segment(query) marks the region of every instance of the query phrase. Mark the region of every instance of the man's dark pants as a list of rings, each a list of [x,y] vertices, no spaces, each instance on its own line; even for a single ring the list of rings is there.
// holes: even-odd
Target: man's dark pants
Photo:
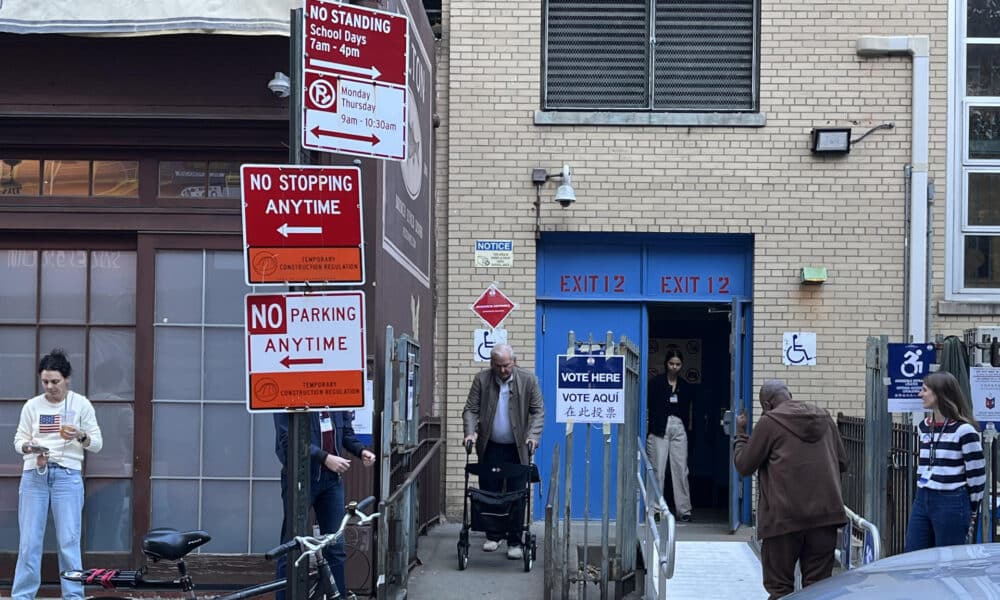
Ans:
[[[321,532],[325,534],[337,531],[344,516],[344,492],[343,481],[339,474],[322,467],[319,481],[312,481],[310,487],[311,505]],[[344,565],[346,558],[343,540],[336,544],[326,547],[324,553],[333,573],[337,586],[342,596],[347,594]],[[285,471],[281,472],[281,494],[283,507],[287,510],[287,482]],[[285,577],[287,555],[278,558],[276,572],[278,579]],[[281,538],[282,543],[294,537],[286,529],[288,517],[285,513],[282,520]],[[276,593],[275,600],[284,600],[284,589]]]
[[[794,592],[795,562],[799,561],[803,588],[831,576],[835,562],[834,551],[837,539],[837,526],[826,526],[786,534],[765,539],[762,543],[761,552],[764,588],[770,593],[769,600],[775,600]]]
[[[480,459],[483,464],[498,466],[506,463],[521,464],[516,444],[503,444],[488,442],[484,452]],[[524,520],[525,503],[521,501],[512,511],[511,528],[505,532],[486,532],[487,539],[494,541],[500,541],[506,538],[508,547],[521,546],[521,537]],[[527,484],[527,476],[515,477],[505,479],[499,476],[483,475],[480,479],[480,490],[492,492],[514,491],[526,489]],[[516,518],[516,528],[514,517]]]

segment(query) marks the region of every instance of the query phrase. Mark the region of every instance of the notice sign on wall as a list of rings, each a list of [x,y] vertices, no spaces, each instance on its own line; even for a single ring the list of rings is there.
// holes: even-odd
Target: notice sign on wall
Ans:
[[[475,245],[475,265],[478,267],[513,267],[513,240],[476,240]]]
[[[985,366],[987,367],[970,367],[970,386],[973,415],[976,420],[982,422],[1000,422],[1000,408],[997,401],[1000,396],[1000,368]]]
[[[245,298],[245,322],[248,381],[247,398],[248,411],[274,412],[296,409],[359,409],[364,407],[366,375],[364,317],[365,298],[361,290],[312,294],[248,294]]]
[[[623,423],[625,414],[624,407],[624,356],[584,355],[558,355],[557,360],[557,383],[556,422]]]

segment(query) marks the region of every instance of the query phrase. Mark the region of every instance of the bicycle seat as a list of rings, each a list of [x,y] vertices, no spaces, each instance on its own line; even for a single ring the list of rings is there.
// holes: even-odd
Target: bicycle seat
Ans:
[[[211,540],[211,536],[207,532],[199,530],[197,531],[181,532],[171,528],[156,528],[148,532],[144,537],[142,543],[142,552],[148,557],[154,560],[179,560],[193,550]]]

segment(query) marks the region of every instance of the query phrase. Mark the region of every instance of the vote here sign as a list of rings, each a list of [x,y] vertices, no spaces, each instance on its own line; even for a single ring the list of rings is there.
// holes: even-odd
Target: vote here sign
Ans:
[[[624,405],[624,358],[620,356],[576,355],[558,355],[557,360],[557,381],[556,422],[623,423],[625,414]]]
[[[364,407],[364,383],[366,378],[364,310],[365,298],[361,290],[310,294],[295,293],[281,294],[248,294],[245,298],[246,359],[248,376],[247,404],[249,412],[276,412],[294,409],[354,409]]]
[[[245,252],[245,276],[247,285],[279,285],[299,283],[320,283],[330,285],[355,285],[364,283],[363,224],[360,172],[359,167],[333,167],[254,165],[243,165],[241,169],[243,232]]]

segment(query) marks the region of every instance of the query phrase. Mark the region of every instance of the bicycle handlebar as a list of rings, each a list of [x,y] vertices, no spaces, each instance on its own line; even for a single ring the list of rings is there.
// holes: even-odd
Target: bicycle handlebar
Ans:
[[[265,559],[272,560],[285,554],[298,545],[297,537],[293,539],[270,550],[265,553]]]
[[[357,517],[357,524],[362,525],[371,521],[378,517],[381,513],[377,512],[366,515],[362,510],[375,502],[375,496],[369,496],[360,502],[354,501],[345,506],[345,513],[339,528],[336,532],[318,537],[306,536],[297,536],[292,539],[265,553],[265,558],[271,560],[288,553],[292,548],[299,546],[303,549],[301,554],[295,562],[296,567],[305,558],[311,555],[316,555],[324,548],[342,538],[346,529],[352,518]]]

